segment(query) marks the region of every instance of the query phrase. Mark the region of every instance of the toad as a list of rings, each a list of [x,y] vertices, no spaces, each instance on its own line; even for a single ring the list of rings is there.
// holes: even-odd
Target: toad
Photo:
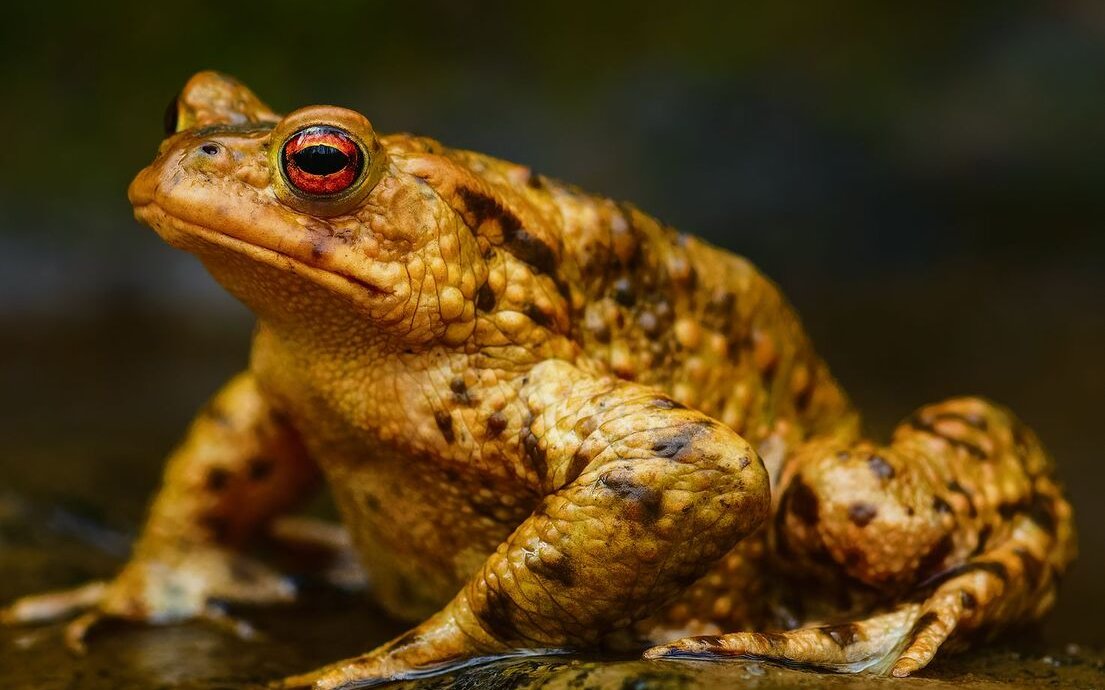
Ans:
[[[204,71],[189,81],[167,115],[167,140],[128,190],[137,217],[170,244],[191,253],[258,318],[249,364],[204,406],[175,450],[131,559],[113,580],[18,600],[2,614],[8,624],[73,616],[66,639],[78,648],[90,627],[106,616],[158,624],[200,618],[233,625],[222,602],[285,602],[296,594],[291,581],[246,554],[251,542],[326,481],[381,607],[414,627],[366,654],[283,681],[283,687],[356,688],[521,650],[635,649],[652,658],[756,659],[813,669],[910,675],[938,654],[1040,617],[1054,605],[1057,581],[1076,554],[1072,515],[1049,456],[1031,431],[1002,406],[971,396],[921,406],[881,442],[861,435],[860,418],[776,286],[744,259],[668,227],[632,205],[596,196],[518,165],[407,134],[379,135],[364,116],[344,108],[312,106],[281,117],[231,77]]]

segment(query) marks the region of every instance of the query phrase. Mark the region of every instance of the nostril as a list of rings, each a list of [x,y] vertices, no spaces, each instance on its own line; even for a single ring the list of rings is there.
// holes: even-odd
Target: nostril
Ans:
[[[220,150],[218,145],[213,143],[208,142],[201,146],[201,151],[205,154],[212,156],[216,155]]]

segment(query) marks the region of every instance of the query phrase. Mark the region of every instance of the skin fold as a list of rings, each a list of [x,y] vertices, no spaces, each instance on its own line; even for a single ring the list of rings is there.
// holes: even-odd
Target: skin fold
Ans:
[[[281,682],[283,687],[360,687],[475,659],[525,650],[631,649],[653,658],[746,658],[823,670],[910,675],[942,649],[956,649],[1046,614],[1076,549],[1072,516],[1049,457],[1034,435],[1006,409],[979,398],[956,398],[920,408],[881,443],[862,437],[859,418],[775,285],[745,260],[675,231],[630,205],[595,196],[521,166],[405,134],[378,136],[361,114],[317,105],[280,117],[230,77],[206,71],[191,78],[165,118],[169,136],[128,190],[136,215],[171,244],[196,255],[218,281],[258,316],[250,362],[197,416],[170,462],[133,557],[115,580],[18,600],[1,614],[11,624],[75,616],[66,637],[78,649],[88,629],[105,616],[159,624],[200,617],[243,631],[216,603],[287,601],[296,593],[287,580],[242,552],[326,481],[381,606],[416,626],[365,655]],[[347,189],[319,196],[289,182],[288,144],[310,126],[338,130],[360,155]]]

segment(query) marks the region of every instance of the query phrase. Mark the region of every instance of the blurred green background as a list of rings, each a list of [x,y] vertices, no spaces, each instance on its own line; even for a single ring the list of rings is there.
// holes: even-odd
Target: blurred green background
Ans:
[[[192,72],[210,67],[234,74],[280,111],[317,102],[359,108],[380,131],[408,130],[531,165],[545,173],[636,204],[678,227],[747,255],[779,282],[803,315],[815,341],[880,433],[921,403],[963,393],[985,394],[1009,405],[1036,428],[1057,457],[1078,511],[1083,557],[1067,581],[1047,634],[1057,641],[1105,642],[1105,475],[1101,450],[1105,392],[1105,4],[1090,1],[935,3],[718,3],[709,12],[685,2],[449,3],[178,3],[25,3],[5,9],[0,44],[0,493],[10,506],[60,506],[78,522],[61,524],[59,543],[93,542],[104,555],[77,566],[0,529],[1,598],[112,572],[137,526],[167,450],[202,400],[245,361],[251,317],[216,286],[190,257],[174,252],[131,218],[124,187],[157,148],[164,107]]]

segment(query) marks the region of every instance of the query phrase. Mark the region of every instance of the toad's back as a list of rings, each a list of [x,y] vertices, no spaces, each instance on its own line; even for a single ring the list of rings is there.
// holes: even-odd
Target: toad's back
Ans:
[[[627,203],[620,203],[534,173],[528,168],[467,151],[437,149],[443,158],[480,174],[488,195],[481,203],[489,216],[518,214],[538,219],[541,225],[558,229],[545,240],[556,249],[534,259],[535,252],[523,250],[523,259],[543,270],[568,303],[564,328],[586,356],[620,378],[657,386],[681,403],[717,418],[757,445],[767,442],[768,460],[812,435],[856,427],[849,401],[813,349],[793,309],[774,284],[744,258],[677,231]],[[543,316],[540,283],[536,283],[525,312],[555,327],[557,319]],[[499,221],[523,223],[525,219]]]

